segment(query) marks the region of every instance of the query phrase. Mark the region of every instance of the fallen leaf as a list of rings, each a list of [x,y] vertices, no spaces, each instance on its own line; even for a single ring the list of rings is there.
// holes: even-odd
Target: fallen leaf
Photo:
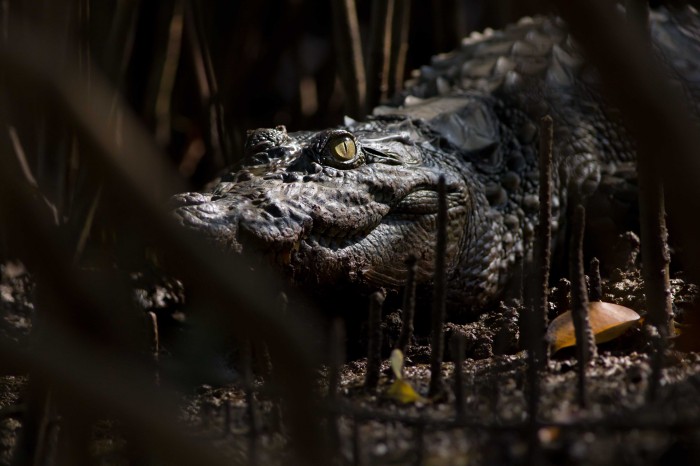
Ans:
[[[425,400],[421,395],[417,393],[409,383],[402,379],[396,379],[386,392],[387,396],[396,401],[404,404],[413,403]]]
[[[589,302],[588,308],[590,325],[594,335],[596,343],[603,343],[617,338],[633,325],[640,320],[639,314],[632,309],[611,303],[597,301]],[[566,311],[553,320],[548,327],[546,338],[552,347],[552,354],[563,348],[576,345],[575,334],[571,311]]]
[[[682,324],[673,320],[673,334],[668,337],[672,339],[682,336],[684,333],[685,329],[689,328],[690,326],[686,324]]]
[[[404,356],[401,350],[395,348],[390,355],[390,366],[395,377],[395,380],[385,393],[390,398],[400,403],[407,404],[425,400],[419,395],[408,382],[403,379]]]

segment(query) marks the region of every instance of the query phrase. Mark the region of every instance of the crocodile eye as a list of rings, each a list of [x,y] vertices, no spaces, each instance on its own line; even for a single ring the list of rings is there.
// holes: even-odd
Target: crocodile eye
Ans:
[[[359,167],[365,163],[365,157],[360,145],[352,134],[343,130],[332,130],[322,134],[319,141],[320,149],[316,149],[320,157],[320,161],[325,165],[340,169],[351,169]]]
[[[333,157],[340,162],[345,162],[350,161],[355,158],[356,152],[356,145],[350,136],[338,136],[333,138],[328,142],[328,146]]]

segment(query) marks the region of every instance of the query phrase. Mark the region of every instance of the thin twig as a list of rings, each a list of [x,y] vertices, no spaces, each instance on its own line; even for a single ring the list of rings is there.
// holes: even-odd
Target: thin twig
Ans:
[[[393,16],[394,0],[375,0],[372,4],[370,40],[367,63],[367,108],[372,108],[380,103],[380,101],[386,98],[388,87],[391,33],[391,25]]]
[[[447,234],[447,207],[445,178],[440,176],[438,187],[437,237],[435,251],[435,262],[431,338],[431,375],[429,393],[430,397],[435,397],[442,393],[443,388],[442,381],[442,365],[444,349],[444,324],[446,308],[446,260]]]
[[[8,132],[11,143],[22,173],[26,181],[35,191],[50,212],[54,225],[59,225],[59,215],[56,206],[46,198],[40,190],[37,182],[30,168],[22,145],[15,127],[13,126],[8,126]]]
[[[156,313],[151,311],[147,313],[148,331],[149,329],[152,356],[155,367],[155,381],[158,386],[160,383],[160,370],[159,366],[160,346],[160,341],[157,316]]]
[[[181,50],[183,26],[183,11],[184,9],[183,0],[176,0],[173,9],[170,21],[167,44],[154,107],[155,125],[155,138],[160,147],[166,147],[170,141],[171,123],[172,116],[171,111],[172,92],[174,87],[178,66],[181,54]]]
[[[52,407],[52,399],[51,392],[39,383],[36,378],[31,378],[27,392],[28,398],[27,406],[23,413],[23,426],[14,453],[13,464],[21,466],[31,466],[47,462],[48,458],[46,458],[49,420]]]
[[[226,128],[223,108],[221,102],[216,75],[205,35],[200,2],[195,0],[186,0],[184,17],[185,21],[185,33],[190,47],[190,51],[201,100],[208,117],[206,122],[209,130],[208,144],[216,160],[220,163],[232,164],[230,145]]]
[[[367,110],[366,105],[366,90],[367,86],[364,63],[362,57],[362,47],[355,4],[355,0],[332,0],[332,8],[334,28],[334,44],[337,56],[338,72],[346,98],[346,111],[351,117],[356,118],[362,117]]]
[[[76,245],[74,255],[74,262],[77,264],[82,256],[90,236],[96,213],[102,197],[102,185],[100,185],[91,201],[89,210],[86,216],[81,229],[77,244]]]
[[[403,85],[408,47],[408,39],[410,24],[411,4],[411,0],[395,0],[394,13],[394,17],[392,23],[392,30],[391,47],[389,69],[387,83],[388,87],[386,95],[390,96],[401,90]]]

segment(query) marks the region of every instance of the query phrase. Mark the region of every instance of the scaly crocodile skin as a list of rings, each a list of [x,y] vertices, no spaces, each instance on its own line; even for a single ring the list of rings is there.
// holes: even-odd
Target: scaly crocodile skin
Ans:
[[[232,251],[251,248],[265,252],[297,282],[319,286],[401,287],[406,277],[405,261],[410,254],[418,257],[418,282],[429,283],[433,274],[438,182],[441,175],[446,179],[448,208],[448,305],[454,317],[481,309],[503,293],[518,263],[527,258],[531,249],[538,205],[537,147],[539,118],[548,113],[554,118],[554,230],[558,231],[568,202],[592,193],[603,176],[635,160],[634,146],[619,121],[618,115],[600,96],[597,72],[585,63],[560,19],[526,18],[504,30],[471,34],[457,51],[434,57],[431,65],[423,67],[393,104],[377,108],[364,122],[351,121],[331,130],[289,133],[283,127],[250,131],[242,168],[225,176],[212,192],[176,195],[174,214],[184,226],[200,231]],[[691,8],[674,13],[653,13],[652,32],[657,53],[668,64],[670,77],[683,86],[691,102],[697,103],[700,61],[697,14]]]

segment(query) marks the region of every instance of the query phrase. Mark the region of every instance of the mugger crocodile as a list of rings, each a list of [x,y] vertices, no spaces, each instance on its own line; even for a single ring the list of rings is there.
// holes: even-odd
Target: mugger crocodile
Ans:
[[[601,97],[596,70],[586,64],[561,19],[540,17],[526,18],[502,30],[471,34],[456,51],[437,56],[417,73],[393,104],[379,107],[364,122],[347,119],[344,125],[326,130],[289,133],[282,127],[249,131],[241,169],[224,176],[211,192],[175,195],[174,215],[184,226],[197,230],[233,252],[249,248],[263,251],[298,283],[319,287],[400,288],[407,278],[406,258],[417,256],[417,281],[428,284],[433,276],[439,179],[444,176],[448,209],[448,308],[454,317],[485,308],[503,293],[510,279],[531,250],[538,207],[538,120],[547,113],[554,119],[554,171],[553,228],[560,233],[567,201],[595,192],[602,176],[613,175],[618,168],[635,161],[635,149],[615,110]],[[700,22],[694,9],[652,12],[652,34],[655,51],[667,65],[669,76],[683,87],[696,114],[700,91]]]

